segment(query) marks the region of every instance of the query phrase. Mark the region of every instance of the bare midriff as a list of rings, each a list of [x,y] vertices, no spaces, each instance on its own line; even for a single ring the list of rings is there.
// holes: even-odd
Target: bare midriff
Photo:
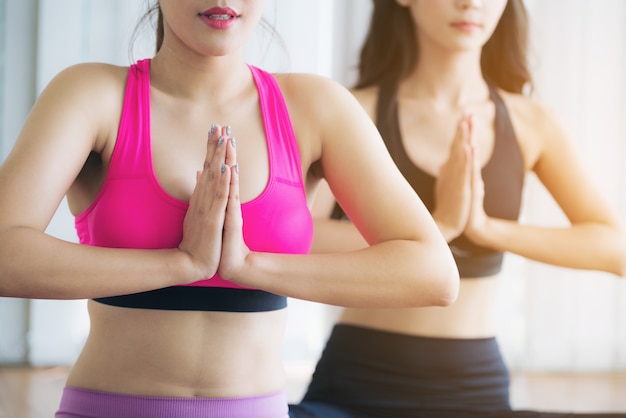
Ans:
[[[215,398],[255,396],[277,392],[284,388],[285,380],[281,357],[281,346],[287,318],[286,310],[249,313],[152,310],[114,307],[89,300],[90,332],[83,350],[68,378],[67,386],[101,391],[160,397],[202,397]]]

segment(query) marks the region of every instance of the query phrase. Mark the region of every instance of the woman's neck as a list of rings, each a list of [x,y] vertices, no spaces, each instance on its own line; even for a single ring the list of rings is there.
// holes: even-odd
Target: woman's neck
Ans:
[[[155,55],[151,62],[151,76],[152,84],[162,91],[170,95],[192,100],[210,97],[212,101],[218,102],[227,101],[247,88],[252,79],[251,74],[246,64],[240,56],[205,57],[189,56],[177,54],[164,48]]]
[[[446,53],[428,53],[428,51],[420,51],[418,62],[414,70],[400,85],[399,98],[407,100],[415,99],[420,100],[424,99],[431,100],[442,106],[451,107],[464,107],[468,105],[485,99],[488,95],[488,87],[483,77],[480,62],[480,52]]]

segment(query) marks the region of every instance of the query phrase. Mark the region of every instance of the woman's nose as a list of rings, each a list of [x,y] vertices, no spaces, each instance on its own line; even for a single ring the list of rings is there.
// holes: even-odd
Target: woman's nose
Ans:
[[[478,8],[482,7],[483,3],[483,0],[456,0],[456,7],[457,7],[464,10],[467,9],[474,8]]]

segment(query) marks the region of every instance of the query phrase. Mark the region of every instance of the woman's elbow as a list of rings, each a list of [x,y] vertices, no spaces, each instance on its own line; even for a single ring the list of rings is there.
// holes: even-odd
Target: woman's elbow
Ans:
[[[460,278],[458,270],[455,263],[453,261],[442,274],[441,277],[437,282],[438,290],[437,288],[438,299],[434,306],[439,306],[444,307],[452,305],[456,300],[458,296],[460,285]]]
[[[606,247],[604,254],[606,258],[603,270],[623,278],[626,277],[626,237],[622,232],[618,240],[613,241],[611,245]]]
[[[622,244],[619,249],[618,256],[616,258],[615,265],[613,273],[622,278],[626,278],[626,242],[622,242]]]
[[[458,296],[460,285],[460,277],[458,269],[451,255],[448,257],[434,257],[429,276],[429,297],[424,301],[422,297],[423,306],[433,306],[446,307],[452,305],[456,300]]]

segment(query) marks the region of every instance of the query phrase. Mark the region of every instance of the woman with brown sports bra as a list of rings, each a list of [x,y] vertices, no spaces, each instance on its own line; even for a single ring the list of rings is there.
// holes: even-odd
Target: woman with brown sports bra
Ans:
[[[551,265],[609,272],[622,277],[626,271],[626,247],[623,232],[615,215],[590,182],[564,129],[546,108],[524,94],[532,85],[526,59],[528,18],[522,0],[375,0],[369,31],[360,55],[359,78],[353,92],[378,127],[396,164],[427,206],[451,248],[462,278],[458,300],[446,309],[428,307],[413,309],[345,309],[334,327],[302,402],[291,406],[291,417],[358,418],[493,416],[563,416],[570,415],[511,410],[509,399],[509,377],[496,340],[496,296],[503,256],[506,251]],[[572,223],[566,228],[554,228],[523,225],[518,222],[524,177],[534,171]],[[348,221],[318,220],[313,251],[326,252],[339,251],[368,245]],[[344,217],[339,209],[333,218]]]

